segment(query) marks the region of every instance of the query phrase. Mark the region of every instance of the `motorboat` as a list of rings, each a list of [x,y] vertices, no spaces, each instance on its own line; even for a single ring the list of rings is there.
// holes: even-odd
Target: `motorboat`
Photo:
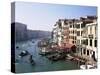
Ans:
[[[24,50],[18,55],[22,57],[28,55],[30,53],[28,51]]]
[[[90,65],[82,65],[81,64],[80,69],[84,70],[87,69],[91,69],[96,68],[94,66]]]
[[[86,65],[82,65],[81,64],[80,69],[85,70],[86,69]]]

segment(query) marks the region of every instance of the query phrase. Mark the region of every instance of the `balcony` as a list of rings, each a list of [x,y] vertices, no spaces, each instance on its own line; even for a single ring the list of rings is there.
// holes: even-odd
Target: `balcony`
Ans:
[[[89,38],[93,38],[93,34],[89,34],[88,36]]]
[[[87,38],[87,35],[86,34],[82,34],[83,39],[84,38]]]

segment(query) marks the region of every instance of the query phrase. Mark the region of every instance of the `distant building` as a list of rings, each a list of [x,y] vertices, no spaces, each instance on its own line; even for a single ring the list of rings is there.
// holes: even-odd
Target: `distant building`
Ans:
[[[13,32],[15,35],[14,34],[16,42],[28,40],[34,39],[45,38],[43,37],[47,38],[51,38],[51,32],[50,31],[36,30],[31,30],[27,29],[27,25],[22,23],[16,22],[15,22],[11,24],[11,28],[12,28],[14,32]]]
[[[15,37],[16,43],[18,41],[22,41],[27,40],[27,26],[24,24],[16,22],[17,23],[13,23],[11,24],[15,26]]]
[[[77,35],[76,31],[77,32],[76,30],[76,26],[77,20],[76,19],[72,19],[70,20],[69,21],[69,43],[75,45],[76,45]]]
[[[64,24],[62,28],[63,32],[62,31],[63,39],[63,44],[65,45],[69,44],[69,30],[68,19],[65,19],[64,22]]]
[[[53,38],[53,42],[59,46],[64,45],[65,45],[69,42],[68,38],[69,28],[67,24],[67,20],[65,19],[59,19],[56,23],[53,28],[53,33],[52,31],[53,35],[52,34]]]

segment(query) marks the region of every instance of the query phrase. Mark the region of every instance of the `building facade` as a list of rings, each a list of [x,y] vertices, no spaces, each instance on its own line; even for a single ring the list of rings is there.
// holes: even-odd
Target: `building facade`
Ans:
[[[97,21],[95,21],[92,23],[86,24],[86,25],[85,29],[86,27],[85,32],[85,37],[83,37],[83,40],[84,42],[82,46],[82,50],[83,50],[81,54],[82,54],[82,57],[87,59],[90,60],[92,59],[96,61],[97,59]]]
[[[69,23],[69,44],[75,44],[76,42],[76,31],[75,24],[75,20],[74,19],[70,19],[68,25]]]
[[[59,19],[54,26],[53,31],[53,42],[57,43],[55,44],[59,46],[70,44],[76,46],[77,49],[76,50],[75,54],[80,57],[85,59],[90,60],[92,59],[96,61],[97,59],[97,17],[95,16],[89,16],[85,17],[80,17],[80,19]]]
[[[61,45],[65,45],[69,42],[68,38],[69,38],[68,34],[69,36],[69,28],[67,24],[67,20],[65,19],[59,19],[56,23],[53,28],[53,33],[52,31],[53,35],[52,34],[53,38],[53,41],[56,45],[61,46]]]
[[[81,36],[81,45],[79,46],[80,48],[79,48],[79,56],[88,60],[92,60],[93,59],[93,60],[97,60],[97,20],[96,17],[94,17],[94,16],[88,19],[87,17],[87,20],[83,21],[84,24],[85,24],[85,27],[83,27],[83,31]],[[91,19],[92,18],[92,19]],[[90,19],[90,20],[89,19]],[[85,23],[84,22],[85,22]],[[78,39],[77,39],[78,40]]]

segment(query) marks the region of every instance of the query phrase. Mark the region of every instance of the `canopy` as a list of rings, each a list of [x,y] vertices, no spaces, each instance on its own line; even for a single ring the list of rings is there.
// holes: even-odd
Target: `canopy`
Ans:
[[[73,45],[72,44],[68,44],[67,43],[66,48],[70,48],[68,49],[72,48]]]
[[[58,46],[58,48],[64,48],[62,49],[68,48],[68,49],[72,48],[73,45],[71,44],[66,44],[68,45],[63,46],[65,45]]]

